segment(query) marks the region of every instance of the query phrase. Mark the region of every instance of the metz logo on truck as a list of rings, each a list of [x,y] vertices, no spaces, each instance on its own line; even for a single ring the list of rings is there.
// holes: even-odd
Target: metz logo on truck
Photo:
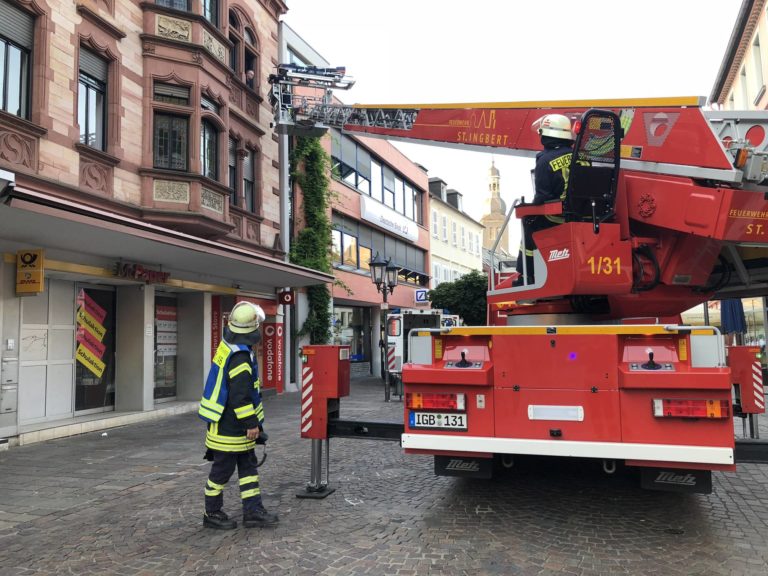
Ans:
[[[641,476],[641,484],[644,489],[701,493],[711,493],[711,474],[704,470],[663,470],[655,468],[642,469]]]
[[[454,476],[489,479],[492,475],[492,459],[488,458],[465,458],[450,456],[435,456],[435,474],[441,476]]]
[[[549,254],[548,261],[550,262],[560,260],[564,260],[570,258],[570,253],[568,248],[564,248],[560,250],[556,249],[551,250]]]

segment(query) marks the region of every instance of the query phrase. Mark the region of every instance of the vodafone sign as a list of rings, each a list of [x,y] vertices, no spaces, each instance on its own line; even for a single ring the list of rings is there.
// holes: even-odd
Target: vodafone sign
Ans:
[[[283,291],[278,294],[278,300],[280,304],[285,305],[294,305],[294,290],[289,290],[287,291]]]
[[[263,334],[264,336],[262,349],[263,355],[264,369],[262,374],[264,387],[269,388],[276,388],[277,392],[282,392],[283,388],[283,337],[284,329],[283,324],[273,323],[263,323]]]

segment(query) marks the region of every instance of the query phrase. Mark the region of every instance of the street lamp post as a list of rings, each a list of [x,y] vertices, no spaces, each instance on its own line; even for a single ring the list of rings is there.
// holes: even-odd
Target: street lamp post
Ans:
[[[383,294],[383,302],[380,313],[380,339],[379,343],[380,351],[380,358],[384,383],[385,401],[389,403],[390,399],[389,373],[386,352],[387,345],[386,330],[386,316],[388,308],[388,294],[392,294],[397,283],[397,277],[399,272],[399,268],[391,264],[391,258],[383,259],[377,251],[375,256],[369,263],[372,281],[376,286],[377,290]]]

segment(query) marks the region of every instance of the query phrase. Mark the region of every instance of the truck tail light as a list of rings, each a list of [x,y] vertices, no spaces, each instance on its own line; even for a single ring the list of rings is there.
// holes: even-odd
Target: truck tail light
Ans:
[[[406,393],[406,406],[410,409],[438,409],[465,410],[466,405],[465,398],[465,394],[461,393]]]
[[[655,417],[699,418],[724,419],[730,417],[730,406],[728,400],[683,399],[653,399],[653,413]]]

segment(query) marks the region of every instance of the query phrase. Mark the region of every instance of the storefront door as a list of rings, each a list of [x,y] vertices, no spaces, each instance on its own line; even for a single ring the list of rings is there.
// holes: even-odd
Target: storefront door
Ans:
[[[178,308],[176,296],[158,293],[155,298],[155,316],[154,393],[155,401],[165,401],[175,399],[177,394],[177,344],[178,340],[177,317]]]
[[[114,376],[115,372],[115,331],[116,293],[114,288],[101,286],[77,285],[76,303],[75,382],[75,413],[83,414],[114,410],[115,394]]]
[[[335,306],[333,310],[333,344],[350,345],[350,361],[355,362],[370,362],[370,328],[369,309],[362,307],[353,307]]]
[[[47,278],[44,293],[21,298],[21,327],[19,347],[19,391],[18,400],[19,423],[23,425],[70,417],[73,413],[73,386],[75,327],[75,288],[73,282]]]

